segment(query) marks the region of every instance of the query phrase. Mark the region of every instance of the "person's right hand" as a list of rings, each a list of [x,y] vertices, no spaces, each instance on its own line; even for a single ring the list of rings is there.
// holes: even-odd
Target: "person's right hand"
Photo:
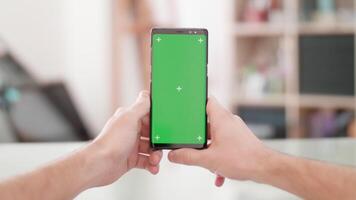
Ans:
[[[262,143],[251,131],[242,120],[241,118],[231,113],[221,106],[214,97],[209,99],[207,106],[207,111],[209,122],[209,126],[208,130],[211,138],[211,142],[207,149],[202,150],[188,149],[180,149],[169,152],[168,158],[171,162],[189,165],[194,165],[203,167],[217,174],[216,185],[221,186],[224,181],[224,177],[240,180],[249,180],[258,181],[259,177],[263,174],[264,167],[266,162],[273,153],[269,148],[265,147]]]

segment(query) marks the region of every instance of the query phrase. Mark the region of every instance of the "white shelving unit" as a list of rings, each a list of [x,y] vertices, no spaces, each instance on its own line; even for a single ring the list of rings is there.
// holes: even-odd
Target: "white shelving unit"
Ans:
[[[299,38],[303,35],[355,35],[356,26],[355,23],[349,22],[322,23],[314,22],[303,22],[300,18],[300,7],[302,1],[294,0],[283,0],[282,13],[283,18],[280,22],[250,23],[244,22],[240,20],[244,6],[248,0],[241,1],[235,0],[235,17],[232,24],[231,31],[232,41],[235,41],[234,54],[233,74],[231,76],[233,84],[231,94],[231,109],[236,110],[240,107],[278,107],[285,108],[287,127],[287,137],[303,137],[307,133],[303,133],[303,129],[301,121],[303,110],[312,108],[319,109],[342,109],[356,111],[356,100],[354,96],[322,95],[307,95],[299,93]],[[283,54],[284,80],[284,91],[278,94],[266,94],[255,97],[243,94],[244,88],[241,82],[241,76],[243,76],[243,68],[247,63],[243,60],[253,59],[247,55],[251,52],[250,47],[266,40],[271,40],[279,44],[278,50]],[[336,0],[337,4],[346,2],[347,5],[354,5],[350,8],[355,10],[355,1]]]

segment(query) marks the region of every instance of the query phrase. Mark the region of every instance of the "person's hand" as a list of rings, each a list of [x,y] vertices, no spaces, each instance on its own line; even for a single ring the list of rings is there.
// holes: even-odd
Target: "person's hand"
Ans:
[[[96,186],[106,185],[115,181],[124,174],[133,168],[138,168],[147,170],[153,174],[157,174],[159,171],[159,165],[162,155],[162,151],[152,151],[150,147],[149,134],[149,122],[150,100],[149,93],[143,90],[140,94],[135,103],[131,106],[127,108],[119,108],[111,119],[107,123],[100,134],[87,148],[90,153],[95,157],[90,160],[96,160],[93,164],[93,179],[91,185]]]
[[[171,162],[189,165],[194,165],[203,167],[217,174],[216,185],[221,186],[224,181],[224,177],[240,180],[253,180],[258,181],[258,177],[263,170],[264,164],[271,154],[273,152],[266,147],[261,142],[251,131],[242,120],[240,117],[234,115],[222,107],[215,98],[209,98],[207,106],[207,111],[209,122],[208,130],[211,141],[207,149],[202,150],[188,149],[180,149],[169,152],[168,157]]]

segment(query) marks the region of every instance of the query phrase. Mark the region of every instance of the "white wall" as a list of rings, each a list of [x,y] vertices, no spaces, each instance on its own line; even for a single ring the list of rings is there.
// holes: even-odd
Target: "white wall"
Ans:
[[[3,38],[10,45],[12,49],[29,68],[31,72],[38,78],[43,81],[57,79],[61,79],[64,63],[64,45],[63,13],[63,1],[58,1],[38,0],[34,2],[33,1],[19,0],[0,0],[0,39]]]
[[[39,0],[35,1],[17,0],[0,0],[0,37],[4,38],[11,48],[25,65],[30,72],[41,82],[47,82],[61,80],[65,80],[82,116],[91,129],[96,133],[100,130],[110,113],[110,101],[109,86],[110,82],[108,74],[111,63],[110,53],[111,15],[110,0],[94,0],[90,1],[80,0]]]
[[[65,56],[65,65],[67,69],[64,74],[65,79],[69,86],[71,91],[75,98],[78,106],[90,127],[98,133],[111,113],[111,87],[110,73],[111,65],[111,15],[110,0],[93,0],[89,1],[85,0],[61,0],[65,2],[64,16]]]

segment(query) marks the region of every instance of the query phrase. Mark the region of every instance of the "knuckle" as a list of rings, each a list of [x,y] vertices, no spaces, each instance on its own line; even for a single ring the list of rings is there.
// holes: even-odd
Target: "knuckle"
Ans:
[[[192,155],[189,153],[185,152],[181,154],[181,160],[180,161],[184,164],[190,164],[191,163],[193,159],[192,160]]]
[[[127,124],[133,121],[134,116],[134,112],[131,110],[127,110],[125,111],[124,111],[120,117],[119,118],[119,119],[122,123]]]
[[[239,122],[243,122],[242,118],[241,117],[237,115],[233,115],[234,119]]]
[[[124,107],[120,107],[115,111],[114,116],[118,116],[126,109]]]
[[[189,159],[189,155],[185,153],[181,153],[177,155],[177,158],[179,162],[181,162],[185,164],[186,163],[190,161],[188,161]]]

